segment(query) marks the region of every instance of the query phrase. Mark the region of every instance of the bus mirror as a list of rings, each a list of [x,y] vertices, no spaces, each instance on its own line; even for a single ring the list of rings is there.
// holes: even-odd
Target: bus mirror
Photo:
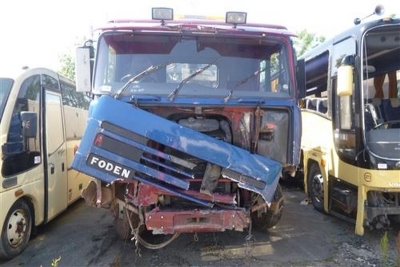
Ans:
[[[35,112],[23,111],[21,112],[22,128],[22,134],[24,137],[25,138],[35,138],[37,133],[37,115]]]
[[[337,95],[340,96],[348,96],[352,95],[353,85],[353,67],[349,65],[343,65],[338,68],[337,81]]]
[[[360,18],[356,18],[354,21],[354,24],[357,25],[361,23],[361,21],[373,15],[377,15],[380,16],[384,14],[384,9],[383,5],[377,5],[375,8],[373,13],[361,19]]]
[[[296,76],[297,80],[298,92],[298,99],[301,99],[306,97],[306,86],[305,77],[306,79],[305,72],[305,60],[303,59],[297,61]]]
[[[384,9],[383,5],[377,5],[375,8],[373,15],[374,14],[375,14],[380,16],[384,14]]]
[[[78,47],[76,51],[75,71],[76,73],[76,87],[78,92],[90,92],[91,90],[91,51],[92,47],[88,46],[83,46],[85,47]]]

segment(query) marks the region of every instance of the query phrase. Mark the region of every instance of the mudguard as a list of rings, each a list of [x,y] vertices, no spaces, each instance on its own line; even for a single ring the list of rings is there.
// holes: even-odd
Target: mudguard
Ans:
[[[104,95],[92,103],[85,132],[72,164],[72,168],[96,178],[106,183],[111,183],[116,180],[125,179],[135,179],[158,187],[169,192],[206,206],[213,206],[209,202],[197,199],[184,192],[190,187],[186,179],[193,179],[190,173],[186,173],[176,166],[180,165],[190,168],[190,163],[185,161],[185,154],[221,167],[223,177],[237,182],[239,187],[258,193],[269,203],[272,199],[280,178],[282,167],[280,163],[263,156],[252,154],[248,151],[145,111],[128,103]],[[182,157],[178,158],[148,145],[154,142],[182,153]],[[143,160],[152,163],[144,165]],[[163,159],[158,161],[153,159]],[[177,177],[176,173],[181,177]]]

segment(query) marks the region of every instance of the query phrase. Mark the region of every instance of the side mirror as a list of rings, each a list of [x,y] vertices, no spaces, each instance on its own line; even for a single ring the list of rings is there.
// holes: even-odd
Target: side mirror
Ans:
[[[337,95],[340,96],[348,96],[352,95],[353,85],[353,67],[349,65],[343,65],[338,68],[337,83]]]
[[[357,25],[361,23],[361,21],[373,15],[377,15],[380,16],[384,14],[384,10],[385,10],[383,6],[384,5],[377,5],[375,8],[373,13],[361,19],[359,18],[357,18],[354,20],[354,24]]]
[[[91,46],[84,46],[82,47],[78,47],[76,51],[75,69],[76,77],[76,87],[78,92],[90,92],[91,90],[91,79],[92,67],[93,47]]]
[[[351,96],[353,91],[353,87],[354,77],[353,71],[356,59],[354,55],[348,55],[344,57],[343,57],[339,67],[338,66],[337,75],[337,95],[340,96]]]
[[[306,83],[305,64],[305,60],[303,59],[297,60],[296,75],[298,90],[298,99],[301,99],[306,97]]]

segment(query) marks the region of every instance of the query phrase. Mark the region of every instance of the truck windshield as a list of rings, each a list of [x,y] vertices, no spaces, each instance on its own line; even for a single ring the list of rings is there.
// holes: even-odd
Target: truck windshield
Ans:
[[[247,38],[241,37],[233,38],[197,36],[182,37],[173,35],[157,34],[135,34],[123,32],[102,34],[99,38],[99,44],[97,54],[97,62],[94,79],[94,94],[113,94],[118,92],[124,95],[135,94],[150,94],[170,96],[173,91],[174,97],[184,96],[199,97],[208,96],[225,98],[231,91],[233,97],[286,97],[293,96],[292,85],[289,78],[288,57],[284,43],[275,38],[259,37]],[[152,66],[158,67],[155,71],[147,71]]]
[[[400,142],[400,47],[399,45],[400,29],[399,25],[381,27],[375,28],[366,33],[363,40],[363,49],[364,53],[363,62],[363,71],[364,118],[365,136],[367,145],[372,152],[383,157],[400,158],[398,149]]]
[[[0,123],[1,123],[5,106],[7,102],[8,97],[12,86],[13,84],[13,80],[8,78],[0,78]]]

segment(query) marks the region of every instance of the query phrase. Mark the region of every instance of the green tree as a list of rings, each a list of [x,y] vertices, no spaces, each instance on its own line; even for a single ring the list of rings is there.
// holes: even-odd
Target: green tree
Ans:
[[[304,29],[297,34],[297,38],[294,39],[294,46],[296,50],[297,56],[298,57],[302,56],[304,54],[311,49],[317,45],[324,42],[326,38],[322,36],[318,36],[314,33],[311,33]]]
[[[60,56],[60,62],[61,66],[59,71],[58,72],[64,76],[72,80],[75,80],[75,63],[71,55],[67,54],[62,54],[64,55]]]
[[[60,67],[61,68],[57,71],[64,76],[72,80],[75,80],[75,74],[76,76],[75,69],[75,61],[73,56],[72,55],[74,52],[77,46],[80,46],[88,40],[84,35],[83,37],[81,37],[77,38],[73,45],[71,46],[72,52],[70,49],[65,53],[59,56]]]

